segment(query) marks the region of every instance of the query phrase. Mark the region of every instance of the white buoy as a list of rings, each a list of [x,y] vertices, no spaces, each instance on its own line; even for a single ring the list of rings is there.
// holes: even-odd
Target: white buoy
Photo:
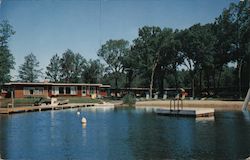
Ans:
[[[81,123],[84,124],[88,123],[87,122],[86,118],[84,117],[82,117]]]
[[[77,111],[77,115],[80,115],[80,111]]]

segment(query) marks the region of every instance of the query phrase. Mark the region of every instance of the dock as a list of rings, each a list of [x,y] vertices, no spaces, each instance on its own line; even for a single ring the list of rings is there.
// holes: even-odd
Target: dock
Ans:
[[[56,105],[50,105],[32,106],[21,107],[5,108],[0,108],[0,114],[10,114],[26,112],[35,112],[39,111],[56,110],[70,109],[74,108],[91,107],[96,107],[94,106],[102,107],[106,107],[115,106],[112,104],[105,104],[87,103],[68,103],[70,104]]]
[[[159,108],[155,110],[156,113],[160,115],[172,116],[176,116],[193,117],[209,117],[214,116],[214,109],[212,108],[184,108],[180,110],[172,110],[169,108]]]

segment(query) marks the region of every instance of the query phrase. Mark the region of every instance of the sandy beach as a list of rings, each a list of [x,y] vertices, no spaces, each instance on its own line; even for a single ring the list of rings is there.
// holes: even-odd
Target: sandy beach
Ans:
[[[206,108],[223,109],[236,110],[240,110],[242,109],[243,101],[228,101],[210,100],[184,100],[183,103],[183,107],[197,107]],[[136,107],[170,107],[170,101],[168,100],[153,100],[151,101],[140,101],[136,102]],[[248,109],[250,109],[250,103],[248,106]]]

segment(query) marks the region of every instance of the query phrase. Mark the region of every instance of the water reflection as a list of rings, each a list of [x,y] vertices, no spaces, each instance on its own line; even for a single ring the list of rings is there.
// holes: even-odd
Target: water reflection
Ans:
[[[199,123],[203,123],[214,122],[215,121],[215,117],[213,116],[211,117],[201,117],[195,118],[196,122]]]
[[[0,116],[0,153],[2,158],[9,159],[109,159],[242,159],[250,156],[250,128],[249,113],[244,113],[236,111],[222,111],[216,112],[215,118],[200,119],[175,117],[159,116],[155,114],[152,109],[115,109],[103,110],[87,108],[81,110],[80,116],[76,114],[77,110],[71,110],[40,112],[19,114],[8,116]],[[81,116],[87,117],[88,124],[82,127]]]

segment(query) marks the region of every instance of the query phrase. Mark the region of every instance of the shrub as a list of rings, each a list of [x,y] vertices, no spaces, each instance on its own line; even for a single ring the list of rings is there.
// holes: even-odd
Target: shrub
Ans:
[[[135,104],[136,100],[135,96],[133,95],[135,94],[128,93],[130,94],[126,94],[123,98],[123,104],[126,104],[130,106]]]

